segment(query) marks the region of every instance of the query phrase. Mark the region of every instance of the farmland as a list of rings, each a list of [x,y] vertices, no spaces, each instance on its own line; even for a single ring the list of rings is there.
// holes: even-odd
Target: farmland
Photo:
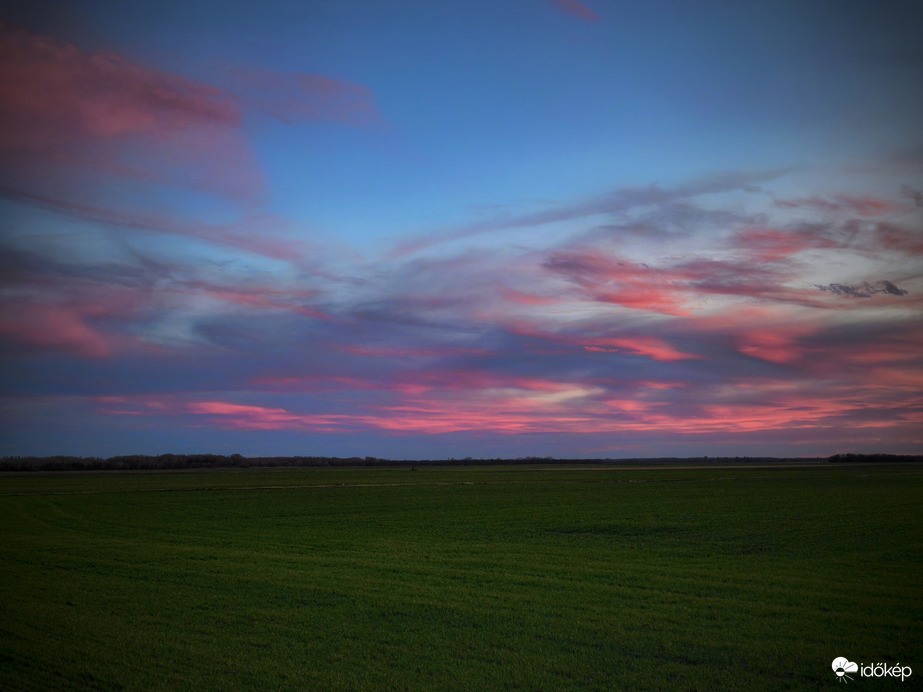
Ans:
[[[902,662],[923,676],[923,469],[919,464],[827,465],[790,467],[609,469],[605,468],[479,467],[250,469],[148,473],[9,474],[0,478],[0,689],[665,689],[812,689],[835,684],[831,660]]]

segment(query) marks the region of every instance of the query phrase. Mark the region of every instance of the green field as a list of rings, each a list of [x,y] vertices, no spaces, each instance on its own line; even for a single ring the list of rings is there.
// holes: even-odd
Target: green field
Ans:
[[[838,684],[829,664],[838,655],[859,662],[900,662],[916,671],[908,681],[855,679],[856,689],[911,689],[923,675],[923,467],[909,465],[831,465],[815,468],[604,469],[485,467],[362,469],[297,469],[8,475],[0,477],[0,689],[411,689],[430,690],[695,689],[827,689]]]

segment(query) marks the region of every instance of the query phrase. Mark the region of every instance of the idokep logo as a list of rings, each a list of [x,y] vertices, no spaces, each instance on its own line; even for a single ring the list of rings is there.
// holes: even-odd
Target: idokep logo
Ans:
[[[903,666],[899,663],[892,665],[881,662],[869,664],[852,662],[844,657],[836,657],[832,663],[832,668],[839,682],[847,682],[854,679],[848,673],[858,673],[862,677],[869,677],[878,678],[887,677],[898,678],[902,681],[911,676],[913,670],[908,666]]]
[[[832,663],[832,667],[840,682],[845,682],[854,679],[846,673],[854,673],[858,671],[858,666],[855,662],[851,662],[847,659],[843,657],[836,657]]]

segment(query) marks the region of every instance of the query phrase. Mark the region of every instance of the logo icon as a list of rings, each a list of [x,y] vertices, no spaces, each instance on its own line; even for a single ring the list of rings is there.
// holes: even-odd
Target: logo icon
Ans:
[[[853,679],[846,673],[854,673],[858,672],[859,668],[855,662],[851,662],[844,657],[836,657],[832,663],[832,668],[838,678],[838,682],[846,682]]]

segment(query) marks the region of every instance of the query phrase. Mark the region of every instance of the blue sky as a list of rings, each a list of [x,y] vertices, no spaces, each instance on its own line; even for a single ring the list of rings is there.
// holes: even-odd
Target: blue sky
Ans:
[[[112,454],[198,451],[388,457],[503,456],[810,455],[852,451],[920,452],[923,417],[922,303],[923,73],[920,2],[616,2],[612,0],[505,0],[501,2],[48,2],[2,11],[0,103],[0,204],[4,285],[0,294],[0,355],[4,360],[0,454]]]

